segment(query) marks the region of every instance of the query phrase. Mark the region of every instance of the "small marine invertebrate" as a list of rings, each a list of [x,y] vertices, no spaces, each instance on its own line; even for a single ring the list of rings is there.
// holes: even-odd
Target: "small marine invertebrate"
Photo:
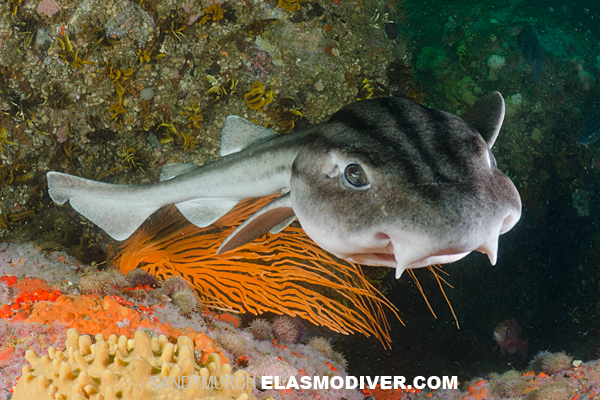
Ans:
[[[245,370],[252,376],[256,376],[258,378],[265,376],[278,376],[280,382],[287,382],[291,376],[295,376],[299,371],[284,360],[278,357],[272,356],[264,356]],[[255,386],[260,387],[260,382],[258,379]]]
[[[124,87],[118,82],[114,81],[115,87],[116,92],[118,97],[118,102],[111,102],[111,106],[109,107],[108,111],[114,114],[110,117],[120,126],[123,120],[123,114],[127,111],[123,105],[123,99],[122,97],[126,90],[128,85]]]
[[[182,315],[189,316],[199,308],[197,297],[190,287],[185,287],[177,290],[170,296],[173,302],[179,309]]]
[[[136,154],[137,154],[137,150],[132,147],[124,148],[123,146],[117,154],[119,157],[123,159],[122,162],[126,168],[131,169],[139,169],[144,172],[143,165],[140,163],[139,158]]]
[[[191,128],[192,123],[194,127],[199,129],[201,127],[201,123],[204,122],[204,116],[203,116],[199,105],[195,101],[190,105],[185,105],[185,107],[189,112],[184,111],[179,114],[186,117],[186,121],[191,124],[188,124],[188,128]]]
[[[181,289],[190,289],[190,286],[188,282],[180,276],[176,275],[177,276],[172,276],[163,282],[162,287],[162,292],[167,296],[172,297],[175,292]]]
[[[0,152],[1,154],[4,150],[4,145],[14,145],[18,146],[18,143],[14,142],[8,140],[7,136],[7,132],[6,129],[2,128],[1,130],[0,128]]]
[[[312,337],[308,343],[309,346],[322,353],[328,358],[332,357],[334,353],[333,349],[330,343],[330,340],[323,337]]]
[[[117,94],[119,103],[121,106],[123,102],[123,98],[122,97],[126,90],[129,85],[128,85],[124,87],[118,82],[115,82],[115,90]]]
[[[65,39],[64,43],[59,37],[57,39],[62,50],[61,54],[58,55],[62,58],[65,63],[76,69],[83,67],[83,65],[92,65],[96,63],[79,58],[78,54],[79,50],[73,52],[73,47],[69,39],[68,35],[65,34]]]
[[[376,81],[375,81],[373,77],[366,77],[358,86],[358,92],[356,96],[356,100],[362,100],[372,98],[389,96],[389,90],[382,84]]]
[[[151,53],[149,50],[139,49],[136,52],[139,58],[140,64],[145,63],[143,62],[149,63],[151,59]]]
[[[179,142],[183,145],[185,152],[190,148],[194,148],[198,142],[192,135],[192,133],[187,132],[181,132],[176,129],[172,122],[168,123],[163,122],[159,127],[164,127],[168,128],[170,132],[174,133]],[[162,143],[170,142],[172,139],[168,133],[165,135],[168,137],[159,139],[159,142]]]
[[[274,93],[272,90],[267,90],[265,86],[259,81],[255,81],[252,85],[250,91],[244,95],[244,99],[249,107],[254,110],[261,111],[263,107],[271,103],[273,99]]]
[[[278,6],[286,11],[291,12],[295,11],[300,9],[300,3],[308,0],[279,0],[278,2]]]
[[[110,78],[116,86],[119,80],[125,81],[127,77],[131,76],[135,70],[134,68],[118,69],[110,62],[106,61],[106,70],[98,72],[102,72],[107,73]],[[124,90],[121,85],[120,86],[122,91],[124,92]]]
[[[198,139],[197,141],[193,135],[192,137],[192,133],[188,132],[179,132],[179,136],[178,137],[181,141],[185,152],[189,149],[194,148],[198,143]]]
[[[27,121],[35,126],[35,123],[33,123],[34,115],[34,108],[43,102],[38,95],[33,95],[33,92],[26,95],[19,95],[15,93],[10,93],[8,97],[9,104],[11,109],[11,114],[22,121]]]
[[[58,109],[62,110],[66,109],[74,104],[73,100],[63,88],[56,82],[51,84],[49,90],[49,94],[48,98],[47,103],[52,109]]]
[[[463,65],[463,61],[465,61],[467,54],[468,56],[468,51],[465,45],[459,45],[457,48],[456,54],[458,55],[459,59],[459,63],[460,67],[464,70],[466,70],[466,69]]]
[[[106,296],[114,286],[118,289],[125,287],[127,284],[126,278],[122,275],[118,269],[113,268],[106,271],[95,271],[82,276],[78,286],[79,289],[82,294],[92,294],[100,296]]]
[[[301,338],[303,329],[301,323],[293,318],[286,315],[282,316],[279,316],[274,319],[271,324],[272,329],[274,338],[279,342],[284,343],[297,343]]]
[[[255,339],[260,340],[269,340],[273,337],[273,333],[271,325],[268,321],[262,318],[256,318],[249,325],[248,329]]]
[[[296,103],[293,99],[289,98],[283,98],[274,109],[272,106],[267,112],[267,115],[271,118],[275,120],[282,133],[286,133],[290,131],[294,128],[295,122],[303,116],[302,112],[297,109]]]
[[[135,287],[139,285],[143,287],[148,286],[154,288],[158,287],[159,283],[155,276],[142,269],[134,269],[129,272],[125,277],[128,283],[131,287]]]
[[[255,37],[261,35],[270,27],[275,24],[279,20],[276,18],[270,18],[266,19],[255,20],[244,28],[244,32],[247,36],[251,37]]]
[[[109,108],[108,107],[108,111],[112,113],[111,118],[112,119],[120,126],[122,122],[122,114],[123,114],[127,111],[123,106],[123,105],[117,102],[112,102]]]
[[[225,8],[224,10],[218,2],[207,7],[202,10],[205,15],[200,19],[199,24],[204,24],[211,20],[214,22],[220,21],[224,16],[223,14],[228,11]]]
[[[218,340],[221,346],[231,353],[235,357],[247,354],[249,349],[248,343],[244,337],[237,333],[228,331],[218,336]]]
[[[90,22],[84,23],[81,31],[79,37],[83,38],[87,42],[93,43],[91,51],[93,52],[98,46],[103,46],[111,48],[115,46],[120,41],[113,38],[107,37],[106,33],[106,29],[103,27],[95,27]]]
[[[343,371],[347,370],[348,363],[346,359],[342,353],[337,352],[333,352],[333,354],[331,357],[332,361],[340,367],[340,369],[345,370]]]
[[[552,353],[548,351],[539,351],[534,357],[532,361],[528,364],[528,368],[530,368],[536,371],[542,371],[542,364],[544,360],[547,356],[551,355]]]
[[[531,392],[526,398],[528,400],[561,400],[568,399],[572,398],[573,394],[572,390],[565,384],[561,382],[557,382],[542,386],[538,389]]]
[[[104,296],[109,293],[111,287],[109,283],[107,282],[105,274],[98,272],[92,272],[92,273],[82,276],[78,286],[79,289],[82,294],[91,294],[100,296]]]
[[[215,102],[218,100],[224,99],[232,95],[235,91],[236,86],[239,81],[231,78],[224,84],[223,84],[212,75],[207,75],[206,78],[211,84],[211,88],[207,91],[206,95],[213,95],[214,97],[213,101]]]
[[[185,375],[193,382],[207,382],[209,377],[214,384],[190,386],[189,395],[194,398],[227,399],[238,398],[257,400],[252,394],[252,385],[234,385],[217,388],[217,382],[249,382],[250,375],[241,369],[232,374],[232,365],[222,363],[221,357],[217,353],[209,354],[202,365],[195,360],[194,342],[191,338],[182,335],[177,338],[177,344],[171,343],[165,335],[153,338],[142,330],[136,331],[132,340],[124,336],[111,335],[107,338],[101,334],[96,335],[94,344],[90,336],[81,334],[75,329],[68,329],[65,344],[65,352],[50,347],[47,356],[41,357],[32,350],[28,350],[25,356],[31,367],[25,369],[14,390],[13,400],[49,398],[59,397],[66,400],[70,399],[89,398],[90,392],[102,398],[122,399],[172,397],[182,394],[180,386],[154,387],[152,381],[162,382],[163,378]]]
[[[519,372],[514,370],[510,370],[499,376],[498,379],[499,383],[494,389],[495,393],[502,397],[509,397],[509,398],[522,396],[524,392],[527,388],[527,381],[525,377]]]
[[[541,367],[542,371],[549,375],[556,374],[571,368],[572,357],[568,355],[564,352],[558,353],[551,353],[545,356],[541,361]]]
[[[13,182],[21,182],[25,181],[30,178],[27,173],[28,164],[20,163],[19,160],[20,153],[12,164],[4,164],[0,165],[0,180],[3,185],[8,188]]]
[[[182,22],[178,22],[176,19],[176,15],[177,9],[170,17],[168,23],[169,28],[167,29],[167,33],[169,33],[173,35],[178,41],[182,41],[180,40],[185,37],[185,34],[182,32],[187,28],[187,24]]]

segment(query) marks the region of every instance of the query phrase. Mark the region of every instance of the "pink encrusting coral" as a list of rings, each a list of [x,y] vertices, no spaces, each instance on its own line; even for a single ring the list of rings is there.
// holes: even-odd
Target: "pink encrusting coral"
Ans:
[[[43,0],[39,5],[37,10],[38,14],[43,15],[47,15],[45,16],[51,17],[59,11],[60,11],[60,7],[59,2],[58,4],[56,0]]]
[[[41,354],[47,352],[50,346],[59,347],[64,341],[66,337],[66,325],[59,323],[50,326],[35,323],[19,322],[12,322],[8,320],[0,319],[0,400],[4,400],[9,398],[9,389],[14,385],[15,381],[21,374],[21,367],[26,364],[25,355],[26,350],[31,349]]]

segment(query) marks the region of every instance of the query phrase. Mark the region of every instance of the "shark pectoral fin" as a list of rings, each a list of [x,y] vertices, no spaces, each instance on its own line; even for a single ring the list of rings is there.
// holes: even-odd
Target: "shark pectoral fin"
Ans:
[[[233,115],[228,117],[225,122],[221,135],[221,140],[220,155],[223,156],[238,152],[252,144],[261,140],[275,136],[275,132],[238,116]]]
[[[492,147],[497,137],[503,122],[505,111],[505,102],[500,92],[494,91],[481,98],[468,110],[460,117],[479,132],[490,148]]]
[[[179,211],[193,224],[200,227],[205,227],[210,225],[233,209],[239,201],[238,199],[195,199],[175,204]]]
[[[294,214],[287,219],[283,221],[279,224],[275,226],[272,227],[269,231],[269,233],[274,234],[276,234],[280,232],[286,228],[293,222],[297,219],[296,215]]]
[[[287,226],[296,218],[291,204],[290,193],[279,197],[257,211],[232,232],[223,242],[216,253],[221,254],[236,248],[250,242],[268,232],[271,228],[281,226],[287,222]]]
[[[160,181],[164,181],[169,180],[179,175],[181,175],[201,167],[191,164],[169,163],[171,164],[166,164],[163,168],[161,172]]]

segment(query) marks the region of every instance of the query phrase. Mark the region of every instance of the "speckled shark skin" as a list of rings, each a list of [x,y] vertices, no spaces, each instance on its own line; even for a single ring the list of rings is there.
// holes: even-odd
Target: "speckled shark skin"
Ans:
[[[148,216],[164,205],[175,204],[186,218],[200,227],[209,225],[228,212],[242,199],[280,193],[279,197],[248,218],[222,243],[218,253],[226,252],[255,239],[267,232],[279,232],[297,218],[306,232],[319,246],[341,258],[362,264],[394,267],[398,278],[405,269],[455,261],[475,250],[487,254],[492,264],[496,262],[499,235],[511,229],[521,217],[520,196],[510,179],[497,168],[491,149],[498,135],[504,116],[504,100],[497,91],[481,99],[461,118],[445,112],[426,108],[404,98],[380,98],[352,103],[334,114],[329,121],[304,131],[281,136],[235,115],[227,119],[222,133],[221,160],[206,166],[171,164],[164,167],[160,183],[149,185],[116,185],[92,181],[56,172],[48,172],[49,194],[56,203],[63,204],[68,200],[75,209],[118,240],[127,239]]]

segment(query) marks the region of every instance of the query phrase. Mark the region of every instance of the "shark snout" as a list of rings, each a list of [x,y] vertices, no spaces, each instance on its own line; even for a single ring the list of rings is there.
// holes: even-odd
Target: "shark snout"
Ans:
[[[500,234],[503,234],[507,232],[512,229],[519,220],[520,218],[520,210],[519,212],[513,211],[514,212],[510,212],[504,217],[500,231]]]

